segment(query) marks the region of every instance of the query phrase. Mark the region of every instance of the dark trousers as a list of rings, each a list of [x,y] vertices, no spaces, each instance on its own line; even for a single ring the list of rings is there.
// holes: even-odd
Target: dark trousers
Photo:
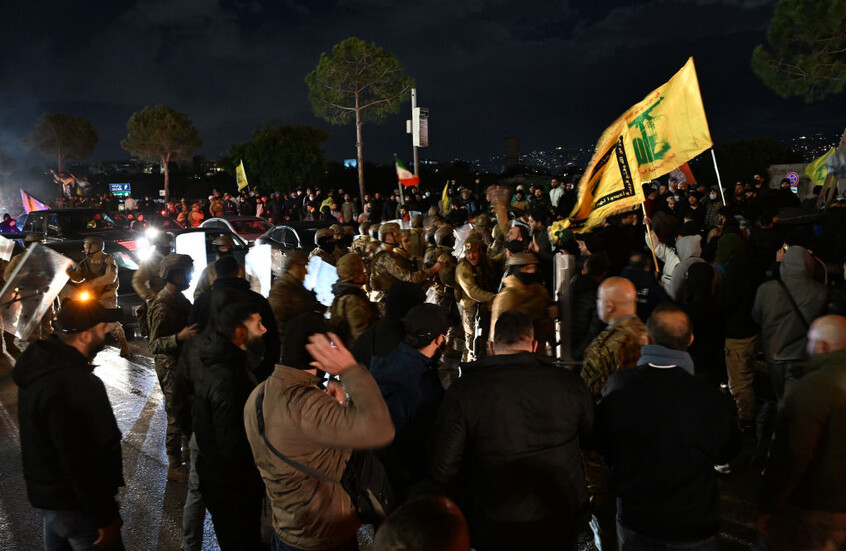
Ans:
[[[271,546],[271,551],[305,551],[303,550],[284,543],[274,531]],[[359,551],[359,547],[357,539],[352,540],[339,546],[329,549],[325,549],[320,551]]]
[[[617,524],[618,542],[620,551],[718,551],[719,547],[719,542],[716,534],[706,539],[686,542],[668,542],[643,535],[630,530],[621,524],[618,519]]]
[[[222,551],[247,550],[261,549],[261,518],[264,489],[251,477],[236,477],[230,472],[211,474],[209,467],[203,468],[201,461],[197,461],[197,469],[200,480],[200,493],[211,516],[218,542]]]

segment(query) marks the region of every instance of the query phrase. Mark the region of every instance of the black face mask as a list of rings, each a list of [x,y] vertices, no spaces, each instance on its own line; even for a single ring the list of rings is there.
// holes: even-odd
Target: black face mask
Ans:
[[[521,252],[525,252],[526,246],[524,242],[520,240],[512,240],[504,242],[504,248],[511,252],[513,254],[519,253]]]
[[[541,278],[539,273],[529,273],[520,271],[516,271],[513,275],[515,275],[519,281],[525,285],[529,285],[542,282]]]

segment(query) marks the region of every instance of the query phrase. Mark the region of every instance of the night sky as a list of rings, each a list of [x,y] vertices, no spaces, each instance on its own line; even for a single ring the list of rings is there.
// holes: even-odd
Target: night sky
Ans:
[[[785,138],[808,133],[841,131],[845,95],[807,106],[800,99],[782,100],[762,84],[750,69],[751,50],[764,38],[775,0],[654,0],[650,1],[424,0],[415,3],[380,0],[200,0],[76,1],[12,0],[0,21],[0,149],[18,157],[29,155],[20,141],[43,112],[62,112],[86,116],[98,129],[100,140],[91,161],[128,158],[118,143],[126,135],[126,119],[147,104],[168,103],[191,116],[205,143],[200,153],[214,158],[264,124],[295,123],[329,127],[312,113],[303,77],[315,67],[320,54],[350,35],[374,42],[394,53],[417,83],[419,105],[430,109],[430,147],[420,157],[438,160],[470,159],[503,153],[505,137],[518,137],[522,151],[590,145],[619,114],[672,76],[691,55],[695,59],[706,110],[715,144],[741,138]],[[380,125],[364,126],[365,160],[390,164],[394,152],[411,159],[410,137],[404,132],[411,105],[405,102],[399,113]],[[329,160],[355,157],[355,129],[351,125],[331,127],[332,139],[324,144]],[[42,164],[50,159],[33,157]]]

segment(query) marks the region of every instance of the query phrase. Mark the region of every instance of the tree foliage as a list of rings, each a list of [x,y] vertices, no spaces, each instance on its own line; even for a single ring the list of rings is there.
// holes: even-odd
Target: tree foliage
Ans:
[[[808,103],[842,92],[846,86],[846,0],[780,0],[776,7],[768,32],[769,49],[762,44],[755,48],[752,58],[752,69],[770,88],[783,97],[800,96]]]
[[[768,179],[768,170],[771,165],[779,164],[800,163],[804,161],[802,155],[785,147],[770,139],[756,139],[752,140],[740,140],[719,145],[714,148],[720,172],[723,187],[731,191],[736,182],[752,183],[752,178],[757,173]],[[718,184],[710,152],[697,157],[690,165],[694,175],[698,181],[710,187]]]
[[[98,141],[98,134],[93,124],[84,117],[60,113],[43,114],[38,118],[30,135],[24,140],[27,146],[40,153],[47,155],[56,155],[58,172],[63,172],[63,163],[65,159],[73,159],[79,161],[88,160]]]
[[[355,120],[357,132],[357,156],[360,193],[364,196],[364,171],[362,125],[366,122],[382,123],[389,114],[397,113],[401,104],[409,98],[409,92],[414,84],[413,79],[405,74],[401,63],[389,52],[373,43],[369,43],[351,36],[333,47],[331,54],[322,53],[317,66],[305,79],[309,89],[309,97],[315,114],[334,125],[343,125]]]
[[[254,131],[250,140],[230,146],[221,162],[224,169],[233,175],[236,165],[243,159],[250,187],[255,186],[268,190],[290,190],[300,185],[311,186],[319,184],[325,175],[326,164],[323,152],[320,147],[321,143],[329,139],[329,131],[302,125],[284,125],[276,127],[266,126],[259,130]]]
[[[132,115],[127,124],[128,133],[126,139],[121,141],[121,147],[133,155],[142,159],[160,162],[164,170],[165,197],[169,200],[169,163],[190,157],[192,153],[202,145],[202,141],[197,130],[188,115],[166,105],[158,105],[154,107],[148,106]]]

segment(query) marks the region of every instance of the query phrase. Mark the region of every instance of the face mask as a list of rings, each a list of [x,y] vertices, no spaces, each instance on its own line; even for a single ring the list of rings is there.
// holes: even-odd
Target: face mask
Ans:
[[[524,242],[519,240],[512,240],[504,242],[504,248],[514,254],[525,251],[526,249]]]
[[[717,195],[713,193],[711,194],[709,194],[709,199],[714,200],[717,198]]]

